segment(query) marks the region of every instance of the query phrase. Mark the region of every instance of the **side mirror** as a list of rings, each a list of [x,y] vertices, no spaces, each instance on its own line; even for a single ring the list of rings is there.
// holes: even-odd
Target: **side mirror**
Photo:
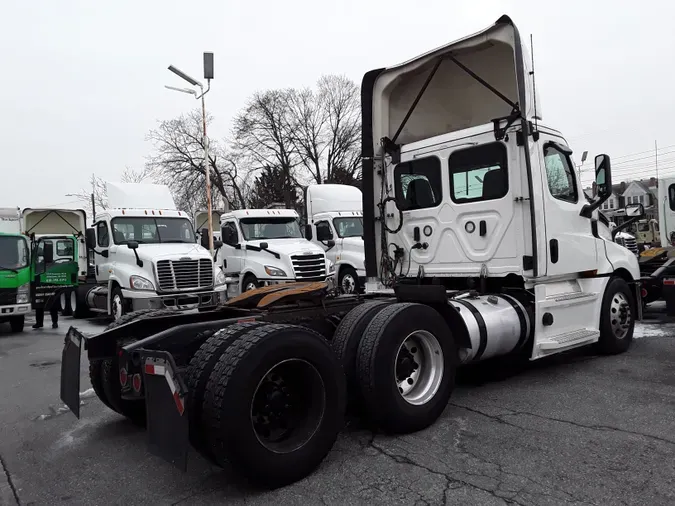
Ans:
[[[608,155],[604,154],[595,156],[595,180],[597,191],[597,195],[601,198],[608,198],[612,192],[611,169],[610,159]]]
[[[91,249],[95,249],[96,247],[96,236],[95,229],[93,228],[89,228],[85,230],[86,244],[87,248]]]
[[[329,249],[335,246],[335,241],[331,239],[327,241],[326,244],[327,245]]]
[[[635,218],[642,218],[644,215],[644,208],[643,204],[637,203],[639,204],[630,204],[626,205],[625,209],[625,213],[626,217]]]
[[[49,242],[45,242],[44,245],[44,253],[43,253],[45,265],[50,264],[52,264],[54,260],[54,248],[53,243]]]
[[[214,249],[218,249],[223,246],[223,242],[218,240],[215,240],[214,243]]]
[[[139,243],[136,241],[128,241],[126,245],[127,245],[128,248],[134,250],[138,248],[139,247]]]
[[[269,246],[267,242],[261,242],[260,244],[260,248],[263,249],[268,249],[268,245]]]
[[[332,234],[329,228],[327,227],[317,227],[317,240],[324,242],[332,239]]]
[[[312,232],[312,228],[310,224],[306,224],[304,227],[304,235],[307,240],[312,240],[313,236]]]
[[[208,250],[209,246],[209,232],[208,228],[203,228],[201,229],[200,238],[200,242],[201,246]]]

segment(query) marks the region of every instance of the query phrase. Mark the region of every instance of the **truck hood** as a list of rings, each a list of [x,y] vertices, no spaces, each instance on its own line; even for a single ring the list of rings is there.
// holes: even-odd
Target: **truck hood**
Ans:
[[[311,242],[303,238],[294,238],[290,239],[273,239],[257,241],[249,241],[248,244],[258,247],[261,242],[268,242],[268,249],[281,255],[286,255],[288,256],[300,254],[324,254],[324,250]]]
[[[209,251],[196,244],[184,243],[164,243],[160,244],[140,244],[137,250],[140,259],[151,262],[156,262],[160,260],[174,260],[184,258],[195,259],[210,258]],[[118,251],[130,256],[134,258],[134,251],[121,244]]]

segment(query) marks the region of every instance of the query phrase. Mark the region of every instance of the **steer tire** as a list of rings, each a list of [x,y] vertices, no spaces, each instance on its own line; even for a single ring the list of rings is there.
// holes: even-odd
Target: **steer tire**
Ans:
[[[208,426],[204,423],[203,414],[203,405],[206,386],[212,371],[224,351],[240,336],[255,327],[261,325],[261,322],[245,322],[231,325],[217,331],[209,330],[202,333],[202,338],[207,337],[190,361],[187,369],[186,382],[189,391],[187,406],[189,421],[190,441],[196,450],[212,463],[217,463],[216,459],[207,437]]]
[[[299,326],[279,324],[265,324],[252,329],[240,336],[223,353],[210,376],[205,393],[204,418],[210,427],[208,437],[219,464],[229,461],[236,470],[257,484],[271,488],[287,485],[306,477],[318,467],[332,447],[343,424],[346,399],[345,379],[340,364],[328,345],[319,334]],[[254,417],[258,423],[265,420],[258,410],[269,401],[280,414],[282,408],[296,408],[290,419],[292,423],[304,418],[302,426],[294,430],[279,442],[270,442],[262,429],[254,429]],[[276,400],[286,395],[291,395],[280,403]]]
[[[365,302],[351,310],[338,325],[333,338],[330,344],[333,351],[342,365],[347,382],[348,400],[348,408],[357,410],[361,407],[362,401],[356,361],[359,344],[366,328],[375,315],[390,304],[381,301]]]
[[[606,287],[601,308],[600,323],[600,336],[596,348],[601,354],[608,355],[623,353],[629,348],[632,341],[637,310],[634,296],[628,284],[623,278],[613,277],[609,281]],[[625,320],[628,326],[627,328],[618,328],[614,323],[620,324],[621,312],[619,308],[622,302],[628,305]]]
[[[431,425],[441,414],[447,405],[453,389],[457,362],[457,348],[449,328],[442,316],[434,309],[426,305],[413,303],[397,303],[388,306],[375,315],[366,328],[359,346],[357,358],[358,375],[364,404],[372,421],[388,433],[408,433],[418,431]],[[406,400],[399,387],[397,359],[405,341],[415,332],[429,333],[434,339],[426,358],[419,363],[418,374],[443,368],[436,387],[428,390],[428,397],[423,402],[422,398]],[[435,360],[439,361],[438,367],[430,370],[429,365]],[[421,380],[411,389],[412,393],[425,382]],[[412,347],[419,352],[424,352],[424,346]]]

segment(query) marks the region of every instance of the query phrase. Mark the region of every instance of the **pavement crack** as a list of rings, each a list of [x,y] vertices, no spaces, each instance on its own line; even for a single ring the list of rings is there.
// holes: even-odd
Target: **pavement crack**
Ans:
[[[373,433],[366,446],[372,448],[382,455],[390,459],[399,464],[407,465],[421,469],[433,475],[439,476],[446,480],[446,485],[443,492],[444,502],[447,503],[448,495],[449,491],[464,486],[485,492],[498,499],[500,499],[510,504],[525,506],[524,504],[519,502],[514,499],[507,499],[499,495],[496,490],[478,486],[465,480],[459,479],[447,473],[433,469],[417,462],[405,455],[399,455],[375,443],[376,434]],[[497,484],[498,489],[501,483]]]
[[[13,495],[15,501],[17,505],[21,504],[18,494],[17,490],[13,482],[11,475],[4,459],[0,454],[0,468],[2,468],[8,484]]]
[[[643,433],[606,425],[596,424],[587,425],[570,420],[547,416],[535,413],[524,411],[515,411],[499,406],[500,409],[504,409],[511,412],[499,415],[491,415],[479,410],[455,403],[449,403],[452,405],[471,412],[476,413],[500,423],[504,424],[524,430],[535,430],[528,427],[524,427],[504,419],[504,417],[524,415],[555,422],[562,423],[585,429],[614,432],[618,432],[641,437],[672,445],[675,445],[675,441],[669,439]]]

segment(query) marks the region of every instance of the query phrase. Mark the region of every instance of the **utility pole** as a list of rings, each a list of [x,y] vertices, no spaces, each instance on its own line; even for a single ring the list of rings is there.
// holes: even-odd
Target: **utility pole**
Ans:
[[[204,95],[210,91],[210,82],[214,76],[214,68],[213,53],[204,51],[203,55],[204,77],[207,81],[207,89],[205,90],[202,84],[172,65],[168,67],[169,70],[193,86],[198,86],[201,92],[198,96],[194,89],[187,88],[180,88],[169,86],[164,86],[172,90],[194,95],[196,99],[201,99],[202,105],[202,115],[203,123],[202,140],[204,151],[204,169],[206,184],[206,193],[208,220],[208,240],[210,253],[213,258],[214,253],[211,192],[209,154],[209,143],[206,130],[206,113]]]
[[[656,178],[658,182],[658,153],[657,140],[655,140],[655,160]]]

